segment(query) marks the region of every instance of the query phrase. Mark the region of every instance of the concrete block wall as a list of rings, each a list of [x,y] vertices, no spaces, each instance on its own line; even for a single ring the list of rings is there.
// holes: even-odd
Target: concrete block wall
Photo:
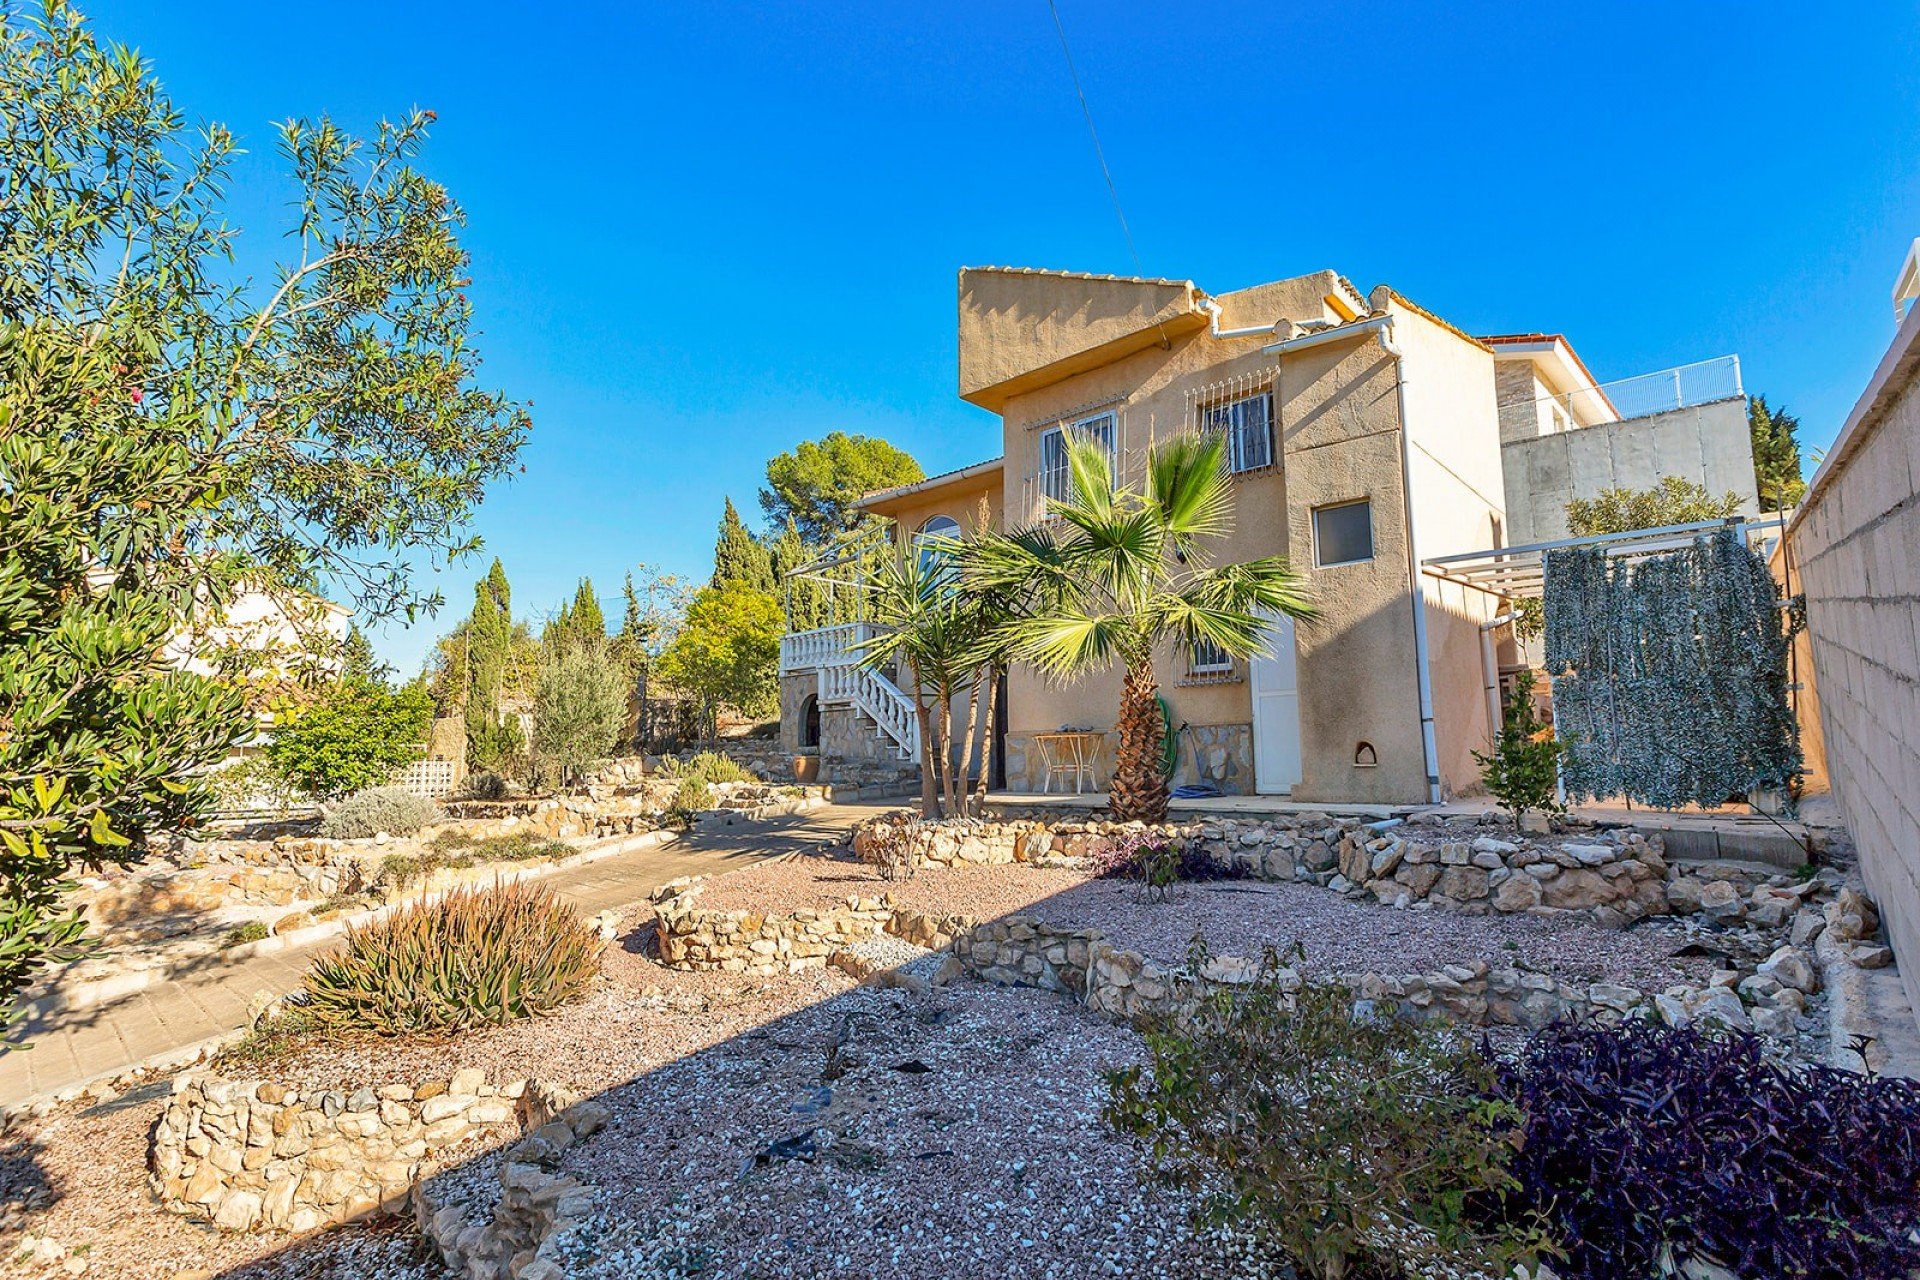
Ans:
[[[1794,570],[1806,597],[1813,680],[1831,787],[1860,853],[1863,875],[1876,898],[1912,1001],[1920,1009],[1920,389],[1913,384],[1920,367],[1920,310],[1910,315],[1821,468],[1788,535]]]
[[[1591,498],[1608,488],[1645,489],[1672,474],[1703,485],[1715,497],[1731,491],[1741,497],[1743,512],[1758,513],[1746,399],[1737,397],[1528,439],[1503,439],[1502,451],[1509,545],[1568,537],[1565,507],[1573,498]]]

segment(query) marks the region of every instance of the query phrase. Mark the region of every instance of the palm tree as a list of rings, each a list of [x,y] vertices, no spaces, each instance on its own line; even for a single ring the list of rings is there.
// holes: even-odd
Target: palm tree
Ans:
[[[862,644],[858,665],[873,671],[897,661],[906,667],[920,736],[923,817],[967,815],[967,782],[973,718],[986,669],[987,654],[982,644],[994,621],[980,600],[958,589],[950,563],[944,557],[919,555],[906,547],[881,564],[869,580],[871,592],[867,599],[876,634]],[[957,739],[950,734],[954,704],[962,697],[970,699],[968,734]]]
[[[962,552],[963,580],[969,594],[1025,593],[1028,607],[995,626],[1011,657],[1063,682],[1119,665],[1124,677],[1118,720],[1118,757],[1108,796],[1116,820],[1164,821],[1170,792],[1162,764],[1163,729],[1153,660],[1163,646],[1211,644],[1238,659],[1263,651],[1267,614],[1311,617],[1302,579],[1279,556],[1209,567],[1205,541],[1231,529],[1233,492],[1225,466],[1224,434],[1181,435],[1148,449],[1142,490],[1116,490],[1107,448],[1089,438],[1068,442],[1069,495],[1049,502],[1049,522],[1005,533],[982,531]]]

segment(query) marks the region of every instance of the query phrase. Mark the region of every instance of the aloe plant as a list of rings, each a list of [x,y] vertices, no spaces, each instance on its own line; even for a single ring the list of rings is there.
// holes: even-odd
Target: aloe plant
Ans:
[[[546,890],[534,886],[497,884],[453,891],[434,903],[416,904],[348,934],[341,948],[317,960],[305,980],[310,1013],[324,1027],[373,1031],[385,1035],[456,1030],[544,1014],[584,994],[598,970],[601,943],[596,932]]]

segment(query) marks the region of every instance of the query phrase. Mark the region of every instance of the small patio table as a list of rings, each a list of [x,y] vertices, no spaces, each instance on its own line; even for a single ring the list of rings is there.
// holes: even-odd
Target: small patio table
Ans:
[[[1105,744],[1105,734],[1095,731],[1059,731],[1034,734],[1034,741],[1041,753],[1045,769],[1043,793],[1050,793],[1056,774],[1069,774],[1074,778],[1074,794],[1081,794],[1088,783],[1097,787],[1096,767]]]

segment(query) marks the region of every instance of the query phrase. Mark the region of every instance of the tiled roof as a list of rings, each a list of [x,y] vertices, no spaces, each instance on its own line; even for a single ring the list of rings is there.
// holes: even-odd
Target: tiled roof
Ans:
[[[1390,286],[1386,286],[1389,297],[1426,319],[1438,325],[1463,340],[1486,349],[1488,345],[1486,341],[1468,334],[1439,315],[1416,303]]]
[[[987,473],[992,469],[1002,466],[1005,460],[1001,457],[996,457],[901,485],[866,493],[859,498],[856,505],[865,506],[895,497],[931,489],[949,481]]]

